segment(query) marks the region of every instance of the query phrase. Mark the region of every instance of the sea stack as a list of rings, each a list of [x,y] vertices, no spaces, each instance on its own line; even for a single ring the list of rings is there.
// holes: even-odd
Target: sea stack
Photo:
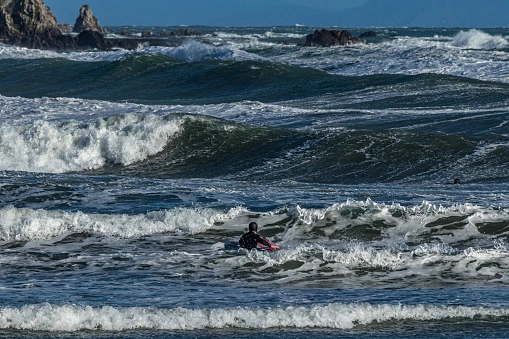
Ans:
[[[152,46],[168,46],[173,43],[180,43],[180,41],[170,42],[168,38],[157,39],[144,37],[140,38],[136,37],[124,38],[106,38],[106,31],[99,26],[99,22],[88,5],[83,5],[72,31],[80,34],[76,36],[69,34],[72,28],[68,25],[59,25],[50,8],[45,5],[43,0],[0,0],[0,42],[18,46],[36,49],[65,50],[88,50],[92,49],[109,50],[121,48],[132,50],[138,48],[140,44]],[[192,34],[187,29],[183,32]]]
[[[83,5],[80,9],[78,18],[76,20],[73,30],[74,33],[80,33],[86,30],[99,32],[100,33],[106,33],[100,28],[98,19],[94,16],[91,9],[89,5]]]

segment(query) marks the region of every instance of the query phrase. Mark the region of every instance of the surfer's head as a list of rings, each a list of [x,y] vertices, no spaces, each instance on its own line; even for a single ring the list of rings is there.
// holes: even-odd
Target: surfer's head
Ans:
[[[252,232],[257,232],[258,228],[258,226],[256,222],[251,222],[249,225],[249,231]]]
[[[454,184],[460,184],[460,179],[459,178],[455,178],[454,180]]]

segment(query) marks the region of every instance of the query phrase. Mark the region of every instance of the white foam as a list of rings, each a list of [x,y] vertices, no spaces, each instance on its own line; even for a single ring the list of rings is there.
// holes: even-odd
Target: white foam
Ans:
[[[24,60],[45,59],[51,59],[64,58],[70,60],[88,62],[111,61],[121,60],[133,52],[130,51],[123,50],[109,51],[97,51],[75,52],[65,52],[61,53],[49,50],[44,50],[32,49],[10,45],[0,44],[0,59],[20,59]]]
[[[411,256],[419,256],[440,255],[451,255],[456,254],[459,252],[448,244],[440,243],[428,243],[417,246],[418,247],[411,252]]]
[[[234,58],[235,51],[228,47],[224,46],[215,46],[194,41],[189,41],[178,47],[147,47],[138,49],[138,52],[141,52],[149,54],[158,54],[170,56],[177,59],[193,62],[206,60],[208,59],[233,60]]]
[[[57,58],[61,55],[59,53],[52,51],[46,51],[34,49],[30,49],[22,47],[12,46],[14,45],[8,45],[0,43],[0,59],[30,59],[53,58]]]
[[[285,38],[300,39],[305,38],[307,34],[286,33],[276,32],[270,31],[266,31],[263,36],[267,38]]]
[[[161,46],[147,46],[142,44],[135,50],[126,50],[120,49],[112,51],[89,51],[69,52],[57,53],[59,52],[31,49],[8,45],[0,44],[0,59],[50,59],[63,58],[74,61],[85,62],[102,62],[106,61],[111,62],[121,60],[134,53],[153,54],[169,56],[178,59],[191,62],[201,61],[210,59],[227,60],[253,60],[264,59],[254,54],[229,46],[215,46],[211,44],[203,43],[196,41],[190,40],[179,46],[175,47]]]
[[[507,40],[500,36],[492,35],[476,30],[460,33],[454,38],[437,36],[433,37],[411,37],[403,36],[378,43],[356,45],[346,48],[328,48],[324,49],[292,48],[272,57],[271,60],[299,66],[320,69],[330,73],[348,76],[361,76],[377,74],[400,74],[411,75],[432,73],[465,77],[476,79],[498,81],[506,83],[509,78],[508,66],[509,54],[506,50]]]
[[[420,243],[426,235],[433,234],[434,239],[450,245],[456,242],[466,241],[470,239],[490,239],[490,235],[480,233],[476,225],[484,223],[506,222],[508,212],[504,209],[496,209],[468,204],[460,204],[447,207],[439,205],[435,205],[425,201],[420,205],[406,207],[396,203],[391,204],[377,203],[368,198],[365,202],[350,200],[342,204],[335,204],[329,207],[321,209],[308,209],[297,206],[289,211],[294,223],[283,236],[284,241],[290,243],[305,240],[318,242],[323,241],[330,241],[336,232],[371,225],[383,224],[379,228],[382,238],[378,243],[387,246],[409,242],[415,242]],[[446,219],[452,217],[455,228],[442,230],[448,223]],[[427,250],[423,248],[417,252]],[[440,250],[435,246],[435,250]]]
[[[74,332],[86,330],[99,331],[120,331],[141,329],[164,330],[183,330],[188,331],[204,329],[219,329],[226,328],[249,329],[288,328],[317,328],[350,329],[360,325],[406,320],[421,321],[483,317],[497,318],[509,316],[509,310],[504,308],[499,309],[479,307],[416,305],[411,306],[382,304],[376,305],[362,303],[356,304],[337,304],[321,305],[309,307],[285,307],[263,308],[243,307],[208,309],[188,309],[184,308],[164,309],[135,307],[121,308],[107,306],[96,308],[88,306],[66,305],[60,306],[48,304],[27,305],[19,308],[5,307],[0,309],[0,328],[21,330],[59,332]]]
[[[347,267],[354,268],[360,268],[358,267],[393,269],[399,264],[403,263],[401,253],[393,251],[389,249],[377,249],[362,243],[355,243],[348,247],[348,251],[340,251],[327,249],[323,249],[323,258],[325,262],[339,263]]]
[[[16,208],[11,206],[0,209],[0,238],[5,241],[25,241],[46,240],[70,232],[95,232],[109,236],[132,238],[154,234],[175,233],[193,234],[205,232],[217,222],[233,218],[245,210],[239,207],[223,212],[211,209],[192,209],[180,208],[169,210],[153,211],[146,214],[132,215],[98,214],[89,214],[81,212],[69,213],[58,211],[38,210],[23,208]]]
[[[253,251],[249,252],[248,257],[253,260],[259,262],[263,262],[269,266],[282,265],[288,262],[297,261],[305,262],[309,265],[304,269],[307,269],[314,260],[321,257],[322,263],[335,264],[340,264],[342,269],[375,268],[394,269],[397,265],[403,263],[401,253],[390,249],[376,249],[366,244],[358,242],[351,242],[344,245],[345,249],[341,250],[327,248],[318,244],[311,245],[307,244],[301,245],[295,248],[285,248],[276,252],[269,252]]]

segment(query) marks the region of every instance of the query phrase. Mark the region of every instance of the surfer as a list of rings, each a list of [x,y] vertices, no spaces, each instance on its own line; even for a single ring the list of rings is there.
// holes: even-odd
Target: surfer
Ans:
[[[454,183],[445,183],[448,184],[452,184],[456,185],[461,183],[461,182],[460,178],[455,178],[453,182]]]
[[[265,246],[270,250],[275,250],[279,248],[278,246],[265,239],[257,234],[258,226],[256,222],[251,222],[249,225],[249,232],[243,234],[239,242],[239,246],[248,250],[250,250],[257,247],[258,243],[259,243]]]

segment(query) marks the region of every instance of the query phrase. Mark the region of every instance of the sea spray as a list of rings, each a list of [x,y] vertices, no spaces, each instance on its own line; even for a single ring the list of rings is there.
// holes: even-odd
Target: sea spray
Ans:
[[[468,49],[482,49],[493,50],[506,48],[508,45],[508,41],[500,35],[494,36],[477,29],[472,29],[468,31],[462,31],[457,34],[451,42],[452,46]]]

